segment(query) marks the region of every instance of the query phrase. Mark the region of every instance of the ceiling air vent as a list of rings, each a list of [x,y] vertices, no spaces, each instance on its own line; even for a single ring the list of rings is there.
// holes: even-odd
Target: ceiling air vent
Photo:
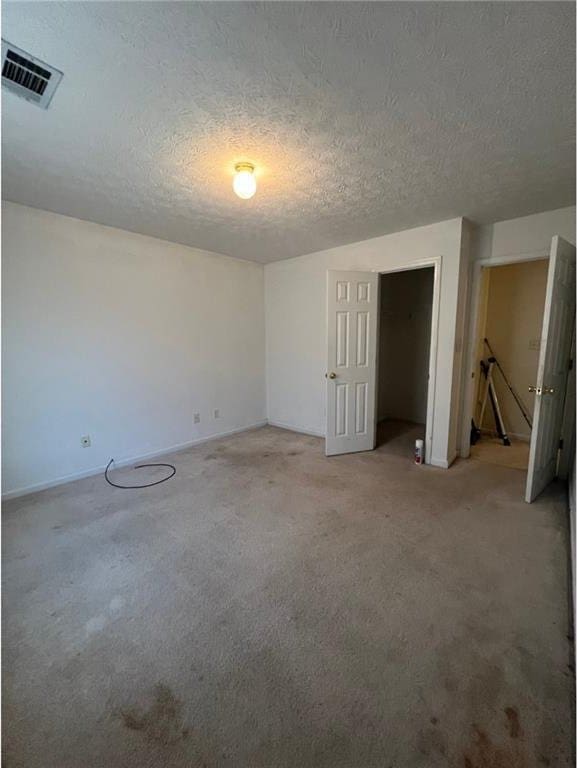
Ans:
[[[63,73],[8,42],[2,39],[2,85],[16,95],[29,101],[45,109],[48,107],[58,85],[63,77]]]

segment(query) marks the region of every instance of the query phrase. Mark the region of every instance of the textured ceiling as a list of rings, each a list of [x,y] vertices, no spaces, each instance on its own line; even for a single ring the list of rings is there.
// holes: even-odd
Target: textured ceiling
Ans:
[[[5,199],[230,255],[268,262],[464,214],[481,224],[574,203],[575,11],[573,3],[449,3],[272,2],[268,3],[76,2],[53,3],[3,2],[3,37],[66,73],[49,111],[43,111],[3,91],[3,189]],[[252,201],[240,201],[231,190],[233,166],[239,160],[251,160],[257,167],[259,188]]]

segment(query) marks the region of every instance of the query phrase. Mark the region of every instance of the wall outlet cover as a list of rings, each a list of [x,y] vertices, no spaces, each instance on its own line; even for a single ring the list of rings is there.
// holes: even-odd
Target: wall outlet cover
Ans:
[[[91,440],[89,434],[85,436],[81,437],[81,446],[85,448],[91,446]]]
[[[200,418],[200,414],[198,413],[194,413],[193,417],[193,421],[195,424],[199,424],[201,420]]]

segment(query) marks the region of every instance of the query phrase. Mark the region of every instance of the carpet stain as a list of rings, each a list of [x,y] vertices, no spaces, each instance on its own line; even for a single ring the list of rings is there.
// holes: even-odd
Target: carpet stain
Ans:
[[[463,756],[463,768],[527,768],[528,764],[524,753],[518,743],[508,744],[495,744],[486,732],[477,725],[473,725],[473,743],[465,752]],[[505,710],[509,724],[511,722],[509,714]],[[517,740],[518,736],[512,736],[509,729],[510,737]],[[518,722],[518,712],[515,722]]]
[[[518,711],[513,707],[508,707],[504,710],[507,717],[509,729],[509,733],[512,739],[516,739],[522,736],[523,732],[520,723]]]
[[[154,690],[154,701],[147,711],[139,707],[135,707],[121,710],[119,714],[124,726],[130,730],[141,732],[149,741],[167,745],[186,738],[189,734],[188,728],[184,727],[182,708],[182,702],[176,698],[169,687],[159,683]]]

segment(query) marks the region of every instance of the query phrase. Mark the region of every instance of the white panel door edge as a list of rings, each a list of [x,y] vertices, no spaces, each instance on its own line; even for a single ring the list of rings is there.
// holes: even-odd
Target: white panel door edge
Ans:
[[[371,450],[375,447],[376,431],[376,369],[379,299],[379,272],[373,272],[328,270],[327,278],[327,411],[326,456]]]
[[[562,424],[572,339],[575,322],[575,247],[556,235],[552,242],[548,273],[537,379],[535,383],[535,401],[525,500],[531,503],[556,476],[559,442],[562,432]]]

